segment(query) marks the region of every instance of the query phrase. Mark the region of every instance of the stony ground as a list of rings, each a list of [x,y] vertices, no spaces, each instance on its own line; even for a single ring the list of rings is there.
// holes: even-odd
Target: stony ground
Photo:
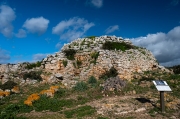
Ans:
[[[96,119],[97,117],[97,115],[101,115],[101,117],[112,119],[120,118],[125,119],[168,119],[170,118],[175,119],[179,119],[180,117],[180,113],[174,113],[173,115],[163,114],[159,112],[149,112],[154,109],[154,106],[150,100],[142,97],[141,95],[129,95],[127,96],[119,96],[109,97],[105,97],[101,99],[92,101],[85,104],[84,105],[89,105],[93,107],[97,110],[97,112],[94,117],[91,115],[88,117],[83,117],[86,119]],[[62,114],[60,113],[63,111],[55,112],[48,111],[37,112],[33,110],[29,113],[26,113],[20,114],[30,119],[36,118],[39,119],[65,119],[66,117]],[[78,105],[78,106],[76,107],[81,106],[83,105]]]
[[[147,72],[143,74],[144,77],[140,79],[135,79],[130,82],[126,82],[126,86],[118,91],[104,91],[100,84],[104,81],[99,80],[96,85],[87,83],[86,81],[86,85],[77,88],[82,90],[68,89],[59,89],[57,93],[54,94],[54,97],[40,97],[43,98],[33,102],[33,106],[25,106],[23,103],[29,95],[40,92],[43,90],[48,89],[53,85],[61,85],[59,84],[41,84],[27,85],[21,88],[20,94],[13,94],[0,100],[0,118],[5,119],[5,118],[10,119],[15,117],[20,119],[24,118],[31,119],[65,119],[69,118],[78,119],[180,119],[180,98],[179,94],[180,88],[180,76],[178,75],[163,74],[163,76],[154,72],[151,73]],[[157,76],[163,78],[169,84],[173,91],[171,92],[165,92],[165,106],[166,110],[165,113],[161,113],[160,108],[159,93],[151,81],[157,78],[152,76]]]

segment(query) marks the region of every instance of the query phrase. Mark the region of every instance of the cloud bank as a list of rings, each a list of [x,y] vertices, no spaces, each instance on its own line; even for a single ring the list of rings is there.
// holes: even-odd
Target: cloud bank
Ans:
[[[180,26],[178,26],[174,28],[167,33],[163,33],[161,32],[154,34],[148,34],[147,36],[143,37],[134,38],[130,39],[135,45],[139,46],[144,47],[151,51],[157,59],[161,65],[168,66],[179,65],[180,63],[180,30]]]
[[[8,38],[13,36],[13,30],[12,21],[14,21],[16,17],[14,10],[10,7],[6,5],[1,5],[0,8],[0,33],[2,33],[5,37],[9,37]]]
[[[86,20],[83,18],[73,17],[75,18],[70,18],[72,19],[62,21],[59,23],[54,27],[53,26],[52,32],[53,34],[60,35],[60,39],[69,40],[70,40],[70,41],[83,36],[86,32],[88,30],[95,25],[95,24],[91,22],[90,24],[87,20]]]
[[[114,32],[114,31],[119,30],[119,26],[117,25],[113,25],[115,26],[109,26],[105,31],[106,35],[107,34]]]
[[[48,28],[49,20],[42,17],[37,17],[39,18],[35,18],[27,19],[23,25],[23,27],[27,29],[29,31],[27,32],[36,33],[40,35],[46,32],[47,28]]]
[[[103,5],[103,0],[91,0],[90,3],[94,6],[98,8],[102,7]]]
[[[9,52],[0,48],[0,64],[8,63],[6,62],[11,59],[10,58]]]

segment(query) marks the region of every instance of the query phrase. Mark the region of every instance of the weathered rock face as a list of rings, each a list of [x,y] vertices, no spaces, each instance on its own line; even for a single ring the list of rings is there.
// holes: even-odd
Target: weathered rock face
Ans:
[[[158,65],[157,61],[156,60],[151,52],[143,48],[139,48],[131,49],[123,51],[119,50],[103,50],[102,48],[102,44],[106,42],[106,41],[124,43],[134,46],[133,45],[129,40],[124,40],[120,37],[110,36],[100,36],[102,37],[88,38],[84,38],[75,40],[68,44],[65,44],[61,50],[61,51],[56,53],[55,55],[51,55],[44,59],[43,62],[45,70],[52,72],[58,72],[62,74],[64,79],[69,79],[80,78],[81,80],[85,80],[89,77],[93,75],[97,78],[101,75],[107,71],[112,67],[113,67],[118,71],[118,75],[121,79],[125,79],[130,80],[133,78],[133,73],[136,72],[140,73],[144,71],[152,70],[158,68],[168,71],[163,67]],[[63,52],[63,51],[68,49],[73,49],[77,51],[75,55],[75,60],[68,60]],[[94,52],[100,53],[96,60],[95,64],[91,61],[95,61],[94,60],[90,55]],[[82,63],[77,69],[76,62],[79,61]],[[67,65],[66,68],[63,64],[63,60],[67,60]]]
[[[79,38],[75,40],[68,44],[64,45],[60,52],[55,53],[54,55],[48,55],[42,62],[40,67],[34,70],[43,70],[43,72],[49,72],[51,75],[46,75],[42,74],[41,77],[44,79],[43,82],[53,82],[62,81],[66,85],[70,84],[74,85],[75,83],[73,79],[77,79],[85,80],[91,76],[98,78],[112,67],[113,67],[118,71],[118,75],[120,79],[131,80],[134,75],[134,71],[140,73],[144,71],[153,70],[158,68],[167,71],[169,71],[162,66],[159,66],[151,52],[143,48],[136,47],[128,40],[124,40],[120,37],[110,36],[100,36],[102,37],[88,38]],[[0,65],[0,82],[4,83],[9,80],[12,80],[21,83],[28,82],[22,79],[21,73],[31,71],[25,68],[29,63],[19,63],[17,64],[8,64]],[[105,41],[124,43],[134,47],[133,49],[129,49],[124,51],[120,50],[106,50],[102,49],[103,43],[107,42]],[[72,49],[76,51],[76,53],[74,56],[75,60],[68,60],[65,55],[64,50]],[[97,57],[92,56],[96,53]]]

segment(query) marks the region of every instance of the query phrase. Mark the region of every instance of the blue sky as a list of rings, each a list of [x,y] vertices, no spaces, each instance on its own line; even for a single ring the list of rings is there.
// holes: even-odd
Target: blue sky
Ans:
[[[163,66],[180,64],[180,56],[179,52],[180,38],[180,0],[0,0],[0,63],[6,63],[31,62],[40,60],[48,54],[52,54],[59,51],[63,44],[71,41],[79,37],[91,36],[93,35],[97,36],[106,35],[115,35],[119,37],[128,38],[135,44],[139,46],[145,47],[151,51]]]

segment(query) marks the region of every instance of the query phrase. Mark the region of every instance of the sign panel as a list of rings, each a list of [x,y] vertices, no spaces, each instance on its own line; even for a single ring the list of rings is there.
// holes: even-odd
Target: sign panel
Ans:
[[[173,91],[171,89],[166,82],[167,81],[159,80],[154,80],[153,82],[156,87],[158,91]]]

